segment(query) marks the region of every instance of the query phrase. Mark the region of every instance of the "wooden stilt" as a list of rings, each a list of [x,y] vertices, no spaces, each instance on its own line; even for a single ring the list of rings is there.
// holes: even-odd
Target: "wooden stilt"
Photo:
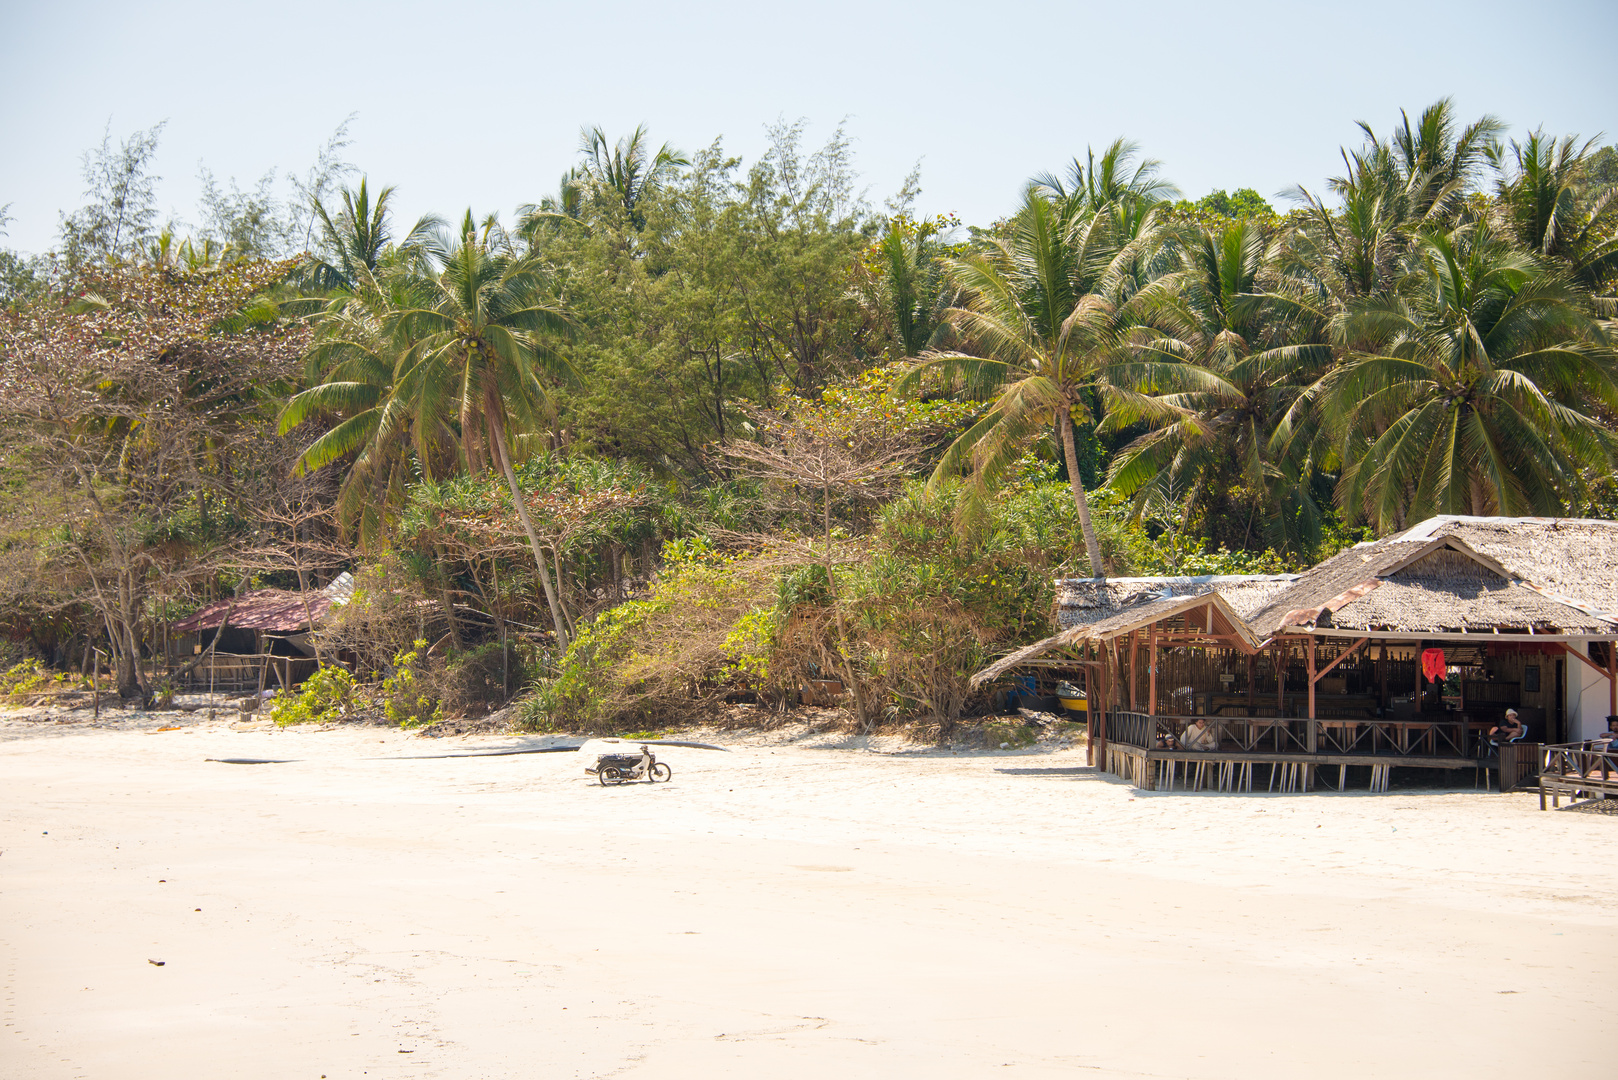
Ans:
[[[1158,658],[1158,624],[1154,622],[1150,630],[1150,641],[1148,649],[1148,669],[1149,673],[1148,694],[1148,715],[1155,717],[1157,713],[1157,681]]]

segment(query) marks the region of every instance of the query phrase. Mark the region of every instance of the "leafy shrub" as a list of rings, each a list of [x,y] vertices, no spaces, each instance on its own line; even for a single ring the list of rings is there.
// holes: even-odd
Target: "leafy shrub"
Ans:
[[[424,666],[419,656],[427,647],[426,640],[417,639],[411,650],[397,654],[393,659],[394,672],[383,680],[382,691],[384,714],[389,722],[405,728],[413,728],[435,723],[443,719],[440,701],[428,693],[422,676]]]
[[[774,574],[746,557],[714,553],[705,542],[698,540],[665,545],[663,571],[652,585],[649,598],[619,604],[580,627],[561,664],[558,676],[541,687],[525,708],[524,723],[541,730],[560,728],[605,732],[694,719],[730,692],[762,690],[770,673],[769,663],[778,617],[767,596]]]
[[[270,711],[270,719],[279,726],[307,723],[333,723],[352,713],[355,704],[356,684],[352,675],[344,668],[335,666],[322,666],[307,680],[296,694],[278,698]]]
[[[0,693],[12,700],[19,700],[66,685],[71,680],[67,674],[53,674],[37,659],[29,659],[18,663],[0,674]]]

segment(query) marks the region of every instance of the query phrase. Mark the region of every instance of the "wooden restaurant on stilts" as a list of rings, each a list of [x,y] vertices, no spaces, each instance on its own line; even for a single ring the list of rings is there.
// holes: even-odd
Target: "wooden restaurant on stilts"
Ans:
[[[1565,791],[1618,796],[1618,755],[1600,741],[1618,704],[1618,521],[1444,517],[1432,519],[1398,535],[1347,549],[1300,575],[1066,580],[1058,583],[1058,633],[1006,657],[974,676],[974,685],[987,685],[1015,670],[1083,685],[1087,693],[1089,761],[1144,789],[1295,792],[1323,786],[1386,791],[1392,769],[1469,770],[1474,781],[1484,770],[1500,790],[1539,783],[1541,774],[1576,756]],[[1516,741],[1490,737],[1509,709],[1523,725]]]

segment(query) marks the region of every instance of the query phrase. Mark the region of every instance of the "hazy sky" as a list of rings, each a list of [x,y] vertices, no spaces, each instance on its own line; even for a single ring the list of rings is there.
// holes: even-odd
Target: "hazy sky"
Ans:
[[[15,218],[0,245],[36,252],[53,244],[59,213],[82,204],[81,156],[109,123],[115,137],[168,120],[157,162],[164,209],[194,220],[198,163],[247,185],[269,169],[304,172],[335,125],[356,112],[348,156],[377,182],[398,185],[401,216],[511,209],[555,189],[557,178],[576,158],[579,126],[601,124],[614,138],[644,121],[656,140],[693,150],[722,135],[730,152],[756,159],[769,121],[806,117],[815,145],[844,117],[871,200],[878,205],[922,159],[922,212],[954,211],[969,223],[988,223],[1011,209],[1026,178],[1123,134],[1140,142],[1189,196],[1250,185],[1267,196],[1301,182],[1313,188],[1338,168],[1337,147],[1358,142],[1357,119],[1386,132],[1399,114],[1452,94],[1466,119],[1491,111],[1520,132],[1537,126],[1618,140],[1618,2],[1543,0],[1536,4],[1362,0],[1346,3],[883,3],[648,3],[352,2],[0,2],[0,200]]]

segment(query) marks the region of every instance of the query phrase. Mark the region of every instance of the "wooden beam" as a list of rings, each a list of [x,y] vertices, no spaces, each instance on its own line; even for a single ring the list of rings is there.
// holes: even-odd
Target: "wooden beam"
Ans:
[[[1593,670],[1600,676],[1609,681],[1609,715],[1618,715],[1618,664],[1615,655],[1618,651],[1618,643],[1610,640],[1606,643],[1607,661],[1605,667],[1599,666],[1583,653],[1575,649],[1568,642],[1559,642],[1565,651]]]
[[[1356,651],[1367,643],[1369,637],[1361,639],[1348,649],[1343,652],[1325,668],[1312,677],[1312,682],[1316,682],[1328,674],[1337,666],[1352,655]]]
[[[1561,642],[1562,646],[1567,653],[1575,657],[1602,677],[1610,679],[1614,677],[1608,674],[1608,670],[1598,665],[1566,642]]]

